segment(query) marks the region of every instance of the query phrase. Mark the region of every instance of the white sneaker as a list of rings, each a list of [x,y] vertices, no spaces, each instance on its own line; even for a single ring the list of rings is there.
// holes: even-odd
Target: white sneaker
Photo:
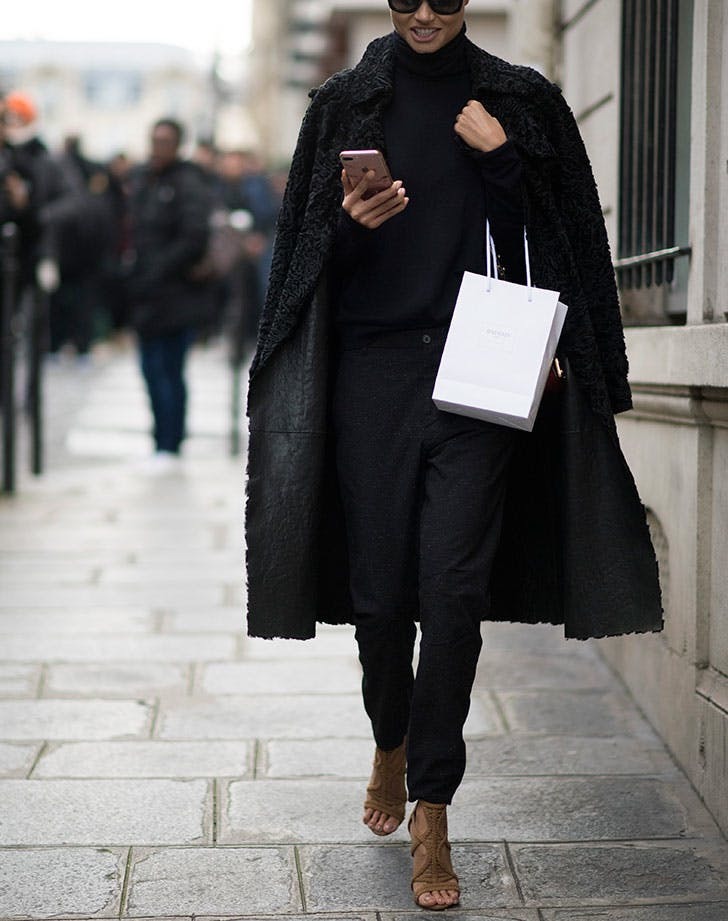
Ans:
[[[151,476],[161,476],[178,472],[182,469],[182,464],[180,456],[172,452],[160,450],[156,452],[142,464],[141,471],[145,474]]]

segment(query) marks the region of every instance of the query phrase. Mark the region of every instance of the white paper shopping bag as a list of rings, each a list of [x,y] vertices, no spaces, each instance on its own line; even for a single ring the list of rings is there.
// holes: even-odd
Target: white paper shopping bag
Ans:
[[[496,260],[488,226],[486,233],[488,242],[485,277],[468,271],[464,274],[433,391],[433,400],[439,409],[528,431],[532,430],[568,308],[559,301],[559,292],[535,288],[531,285],[527,241],[524,230],[524,239],[528,284],[524,286],[494,278]]]

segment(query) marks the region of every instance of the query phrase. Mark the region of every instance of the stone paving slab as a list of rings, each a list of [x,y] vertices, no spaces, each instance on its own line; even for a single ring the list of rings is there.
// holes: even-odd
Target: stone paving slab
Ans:
[[[320,698],[309,696],[282,696],[274,698],[247,696],[230,696],[211,701],[188,700],[175,703],[162,702],[156,734],[161,739],[232,739],[266,737],[271,738],[313,738],[332,733],[352,737],[370,737],[371,732],[358,695],[332,697],[323,704]]]
[[[204,552],[204,559],[213,565],[220,564],[233,566],[237,563],[240,578],[242,579],[242,567],[241,562],[244,557],[242,532],[236,531],[238,517],[242,526],[242,516],[240,506],[233,513],[234,518],[226,530],[221,525],[214,529],[216,545]],[[200,567],[201,551],[182,546],[134,546],[132,558],[127,561],[145,565],[156,565],[173,566],[177,563],[181,568],[190,567]],[[195,602],[180,602],[180,607],[191,607]],[[214,475],[213,471],[204,475]]]
[[[133,844],[145,845],[208,843],[211,837],[210,826],[211,797],[208,783],[203,780],[6,780],[0,781],[0,800],[3,804],[0,828],[0,846]]]
[[[10,664],[0,664],[0,697],[35,696],[39,684],[41,669],[36,665]],[[0,641],[0,656],[2,645]]]
[[[252,777],[253,743],[242,741],[167,742],[156,740],[149,742],[67,743],[47,749],[33,772],[33,778],[133,778],[151,778]],[[0,766],[2,763],[2,749],[0,749]]]
[[[543,921],[726,921],[728,917],[728,901],[710,903],[646,906],[632,906],[624,908],[588,908],[584,907],[547,910],[542,911]]]
[[[127,855],[126,849],[64,847],[59,848],[0,850],[0,916],[4,919],[44,919],[83,915],[89,918],[110,918],[118,915]]]
[[[358,846],[341,845],[335,846],[312,846],[299,848],[307,909],[314,911],[352,911],[367,910],[394,911],[415,909],[409,885],[411,874],[411,862],[408,845],[380,845]],[[453,862],[457,867],[462,889],[461,902],[463,908],[472,909],[504,908],[518,905],[520,901],[502,847],[498,845],[453,846]],[[428,917],[417,911],[417,918]]]
[[[304,641],[292,640],[270,640],[248,637],[244,637],[242,648],[244,660],[254,659],[267,661],[304,659],[347,656],[356,658],[357,654],[355,641],[352,627],[344,627],[337,630],[319,632],[314,639]]]
[[[90,584],[97,574],[97,568],[87,563],[79,564],[78,559],[67,565],[40,563],[37,557],[32,563],[20,563],[0,565],[0,582],[4,587],[11,586],[24,586],[30,580],[37,585],[71,585],[76,586]],[[20,520],[18,526],[27,526],[27,522]],[[7,526],[4,514],[2,523]]]
[[[12,744],[0,742],[0,778],[25,777],[33,764],[40,750],[40,745]]]
[[[90,607],[83,609],[75,608],[59,613],[51,607],[31,609],[0,610],[0,634],[11,634],[18,636],[29,634],[77,634],[84,635],[102,633],[120,633],[125,634],[148,633],[154,628],[154,616],[150,610],[132,609],[107,609],[100,611]],[[2,656],[6,637],[1,639],[0,656]],[[92,587],[85,590],[88,596],[96,590]]]
[[[508,653],[509,655],[530,654],[564,655],[570,658],[587,658],[593,661],[600,661],[597,642],[593,640],[585,641],[564,639],[563,627],[557,627],[547,624],[530,624],[526,626],[517,623],[501,622],[488,622],[483,624],[482,634],[483,638],[483,655],[488,655],[493,652]]]
[[[663,749],[649,749],[644,744],[626,736],[602,737],[576,736],[563,736],[527,737],[514,735],[473,740],[468,743],[466,776],[506,774],[510,775],[653,774],[658,773],[678,776],[679,772],[673,761]]]
[[[126,586],[140,582],[144,584],[159,583],[163,585],[178,584],[192,585],[200,582],[204,584],[232,580],[236,582],[241,580],[241,564],[240,559],[223,563],[205,563],[204,567],[196,568],[173,565],[163,561],[155,563],[143,563],[133,562],[123,566],[107,567],[98,573],[98,584],[104,586]]]
[[[467,910],[457,909],[447,910],[446,917],[455,921],[541,921],[538,911],[534,909],[519,907],[504,909]],[[384,921],[416,921],[421,918],[430,919],[442,916],[432,914],[416,907],[413,902],[411,911],[391,913],[387,912],[379,912],[380,918]]]
[[[232,459],[228,462],[223,458],[222,464],[211,463],[208,457],[204,463],[204,473],[218,478],[215,483],[199,484],[196,477],[203,469],[199,459],[183,457],[183,470],[180,489],[180,480],[170,483],[167,493],[170,499],[173,491],[184,495],[185,502],[167,501],[156,506],[151,503],[114,501],[114,520],[125,527],[136,527],[140,525],[177,523],[183,526],[194,527],[203,515],[206,525],[219,523],[227,525],[240,523],[241,531],[239,495],[234,488],[235,484],[231,475],[240,472],[240,467],[235,467],[236,461]]]
[[[49,571],[48,582],[53,585],[54,581],[50,574],[54,572],[63,572],[69,569],[73,570],[79,566],[79,554],[67,546],[54,551],[22,550],[5,550],[0,557],[0,580],[3,574],[12,571],[26,571],[31,579],[34,571],[40,564]],[[104,566],[132,561],[135,557],[129,547],[104,551],[85,550],[82,556],[83,567],[91,567],[95,573]],[[5,510],[0,510],[1,520],[5,523]]]
[[[566,905],[628,905],[640,902],[674,901],[728,900],[728,869],[725,858],[725,843],[722,838],[719,842],[695,842],[651,844],[636,843],[615,845],[513,845],[511,849],[515,870],[527,905],[551,906]]]
[[[449,921],[541,921],[536,910],[524,908],[511,908],[507,909],[489,909],[484,912],[476,911],[448,910],[445,916]],[[413,905],[413,911],[392,913],[384,912],[379,913],[382,921],[418,921],[416,919],[442,917],[428,912],[424,912]]]
[[[217,663],[208,665],[201,670],[197,684],[205,694],[318,694],[359,693],[361,685],[361,670],[356,660],[326,661],[311,659],[306,661],[284,662],[268,662],[250,661],[231,663]]]
[[[602,661],[585,658],[571,658],[560,655],[525,655],[519,652],[509,655],[484,651],[480,657],[475,682],[476,686],[494,689],[587,689],[611,687],[614,680],[608,668]]]
[[[205,585],[203,576],[198,583],[187,585],[176,582],[159,582],[155,580],[141,580],[128,584],[81,586],[40,586],[20,585],[3,587],[3,596],[0,604],[2,608],[33,605],[46,606],[51,609],[55,606],[100,606],[152,604],[156,607],[166,606],[171,607],[178,603],[205,605],[223,604],[225,596],[223,589],[217,581]]]
[[[48,666],[43,689],[44,698],[59,695],[66,697],[71,696],[123,697],[185,694],[190,684],[190,665],[178,665],[158,662],[140,663],[128,663],[111,662],[104,664],[57,664]]]
[[[506,839],[510,841],[569,841],[637,839],[679,837],[698,831],[702,815],[694,802],[686,805],[681,794],[685,790],[662,781],[643,778],[498,778],[485,781],[465,780],[457,792],[449,824],[452,840],[474,841]]]
[[[195,607],[187,609],[176,605],[173,610],[164,613],[162,621],[162,632],[167,633],[213,633],[218,632],[242,634],[245,630],[245,617],[243,609],[239,606],[230,607],[200,608]]]
[[[547,734],[602,736],[629,735],[650,739],[660,745],[659,739],[625,696],[614,691],[571,691],[544,690],[540,691],[498,691],[497,696],[501,703],[510,729],[514,732],[525,732]]]
[[[222,843],[266,844],[271,843],[333,843],[337,842],[370,844],[373,836],[361,821],[365,785],[360,782],[319,780],[314,782],[278,781],[257,781],[231,781],[221,796],[221,820],[218,840]],[[388,840],[407,840],[406,830],[403,824]]]
[[[327,776],[368,779],[371,769],[374,747],[371,739],[319,739],[315,740],[273,740],[260,747],[257,769],[257,777],[284,778]]]
[[[6,531],[0,531],[0,552],[22,550],[40,553],[45,551],[62,550],[70,546],[76,547],[80,556],[86,551],[96,552],[100,550],[124,550],[130,547],[165,546],[173,549],[181,542],[202,552],[214,545],[212,531],[204,528],[188,528],[181,531],[170,527],[158,528],[149,527],[139,528],[97,525],[92,527],[75,527],[50,526],[22,529],[11,534]],[[11,600],[3,603],[16,603],[11,589],[8,593]]]
[[[359,912],[351,914],[339,913],[313,914],[300,912],[284,916],[287,921],[379,921],[376,913]],[[225,916],[225,921],[270,921],[269,916]],[[218,921],[221,915],[210,916],[200,915],[195,917],[192,921]]]
[[[323,701],[321,695],[300,695],[295,696],[233,695],[198,702],[194,699],[178,702],[162,701],[157,732],[159,738],[173,739],[276,738],[318,738],[334,735],[346,738],[371,738],[371,728],[358,694],[329,696]],[[465,728],[466,734],[472,735],[501,731],[501,725],[496,709],[488,698],[475,698]]]
[[[233,914],[235,915],[218,913],[210,915],[206,914],[165,916],[156,915],[152,916],[134,916],[135,921],[224,921],[270,921],[273,916],[261,914],[247,915]],[[377,913],[373,912],[310,914],[301,912],[284,914],[285,921],[379,921]],[[471,915],[469,921],[509,921],[504,915],[491,915],[487,916]],[[536,914],[524,916],[524,921],[538,921]],[[465,921],[466,915],[459,913],[450,915],[457,921],[459,917]],[[92,919],[84,919],[74,916],[72,921],[92,921]],[[400,914],[400,919],[408,916]]]
[[[82,740],[148,736],[152,714],[151,706],[141,701],[69,700],[54,699],[50,700],[0,700],[0,723],[4,740],[24,740],[77,739]]]
[[[286,921],[378,921],[377,913],[360,912],[349,914],[335,912],[323,914],[297,913],[285,915]],[[270,921],[270,916],[224,916],[225,921]],[[214,916],[198,915],[191,921],[217,921],[222,917],[218,914]]]
[[[198,524],[202,514],[206,525],[224,524],[229,526],[232,517],[235,522],[240,512],[239,497],[233,492],[226,491],[221,483],[217,491],[206,496],[190,495],[190,501],[176,504],[168,503],[161,509],[152,504],[126,503],[115,503],[113,511],[114,521],[124,526],[135,526],[164,522],[168,524],[172,522],[193,527]]]
[[[223,914],[288,913],[302,908],[293,848],[270,848],[178,848],[150,853],[134,851],[132,868],[125,913],[129,917],[166,914]]]
[[[232,635],[214,634],[159,635],[105,634],[94,636],[48,635],[34,636],[12,636],[3,638],[0,655],[4,661],[35,662],[111,662],[116,661],[137,662],[141,661],[194,662],[202,660],[221,660],[233,658],[236,654],[236,637]]]
[[[205,510],[218,503],[221,507],[233,507],[236,498],[240,498],[242,460],[230,458],[219,451],[219,445],[211,445],[207,456],[185,456],[183,471],[178,475],[167,477],[147,477],[140,475],[139,466],[125,458],[117,458],[118,463],[100,465],[92,460],[75,464],[72,468],[55,469],[46,477],[29,479],[22,484],[22,502],[40,503],[45,500],[53,507],[65,504],[82,504],[92,509],[108,507],[111,502],[113,508],[136,507],[153,507],[159,511],[159,520],[163,520],[165,510],[179,507],[181,499],[185,507],[194,507]],[[149,452],[145,449],[138,459],[148,458]]]

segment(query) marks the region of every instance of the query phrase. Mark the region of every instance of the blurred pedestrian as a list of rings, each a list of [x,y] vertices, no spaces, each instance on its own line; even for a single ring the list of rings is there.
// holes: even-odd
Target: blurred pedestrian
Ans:
[[[67,191],[61,172],[51,159],[44,144],[37,136],[37,109],[32,99],[25,93],[13,91],[0,100],[0,226],[13,223],[17,229],[19,269],[11,302],[7,302],[4,285],[0,284],[0,312],[23,316],[24,305],[29,304],[34,308],[33,294],[36,286],[50,294],[58,284],[57,250],[53,229],[53,212],[65,198]],[[17,345],[16,338],[20,324],[6,323],[4,328],[11,329],[11,334],[0,346],[0,391],[7,400],[12,384],[10,377],[11,361],[7,358]]]
[[[642,506],[617,440],[614,415],[632,406],[618,298],[601,207],[589,162],[574,119],[558,88],[532,69],[512,65],[479,49],[465,37],[465,0],[389,0],[394,33],[370,43],[359,65],[334,76],[316,91],[305,116],[278,225],[269,289],[250,378],[250,432],[247,519],[248,627],[252,636],[306,638],[314,635],[317,622],[354,621],[363,673],[362,691],[377,747],[362,819],[376,835],[390,835],[403,820],[407,798],[415,804],[409,819],[415,904],[438,911],[459,903],[460,885],[450,860],[446,813],[466,769],[464,733],[485,619],[562,623],[567,637],[583,638],[663,628],[656,562]],[[523,228],[527,226],[534,284],[560,293],[569,310],[559,348],[569,372],[560,390],[546,400],[532,434],[438,410],[432,400],[433,385],[464,270],[484,275],[486,218],[490,218],[505,278],[517,282],[524,271]],[[383,150],[395,181],[373,195],[370,172],[357,181],[340,172],[339,154],[348,149]],[[416,677],[412,668],[416,619],[422,628]]]
[[[67,207],[54,217],[58,252],[60,283],[50,300],[50,354],[55,356],[66,343],[72,345],[79,360],[86,361],[96,332],[106,321],[102,283],[111,258],[112,248],[118,235],[116,201],[112,192],[110,174],[104,165],[91,160],[82,153],[80,137],[73,135],[66,138],[63,151],[56,159],[69,190]]]
[[[115,232],[110,248],[102,280],[103,300],[109,312],[112,329],[115,334],[121,333],[130,326],[130,310],[128,302],[125,261],[131,254],[128,207],[129,187],[132,163],[127,154],[120,150],[107,162],[107,171],[109,179],[109,196],[111,200],[114,216],[113,224]]]
[[[161,473],[176,469],[185,432],[187,394],[184,373],[186,356],[198,326],[206,321],[211,309],[209,283],[195,280],[195,266],[203,259],[208,241],[211,199],[197,166],[179,158],[184,128],[174,119],[160,119],[153,127],[151,134],[151,152],[147,163],[133,172],[130,180],[129,225],[131,247],[128,284],[132,324],[138,335],[141,365],[153,413],[155,452],[150,462],[149,471]]]
[[[250,217],[243,243],[243,257],[238,270],[237,289],[240,297],[241,319],[239,331],[242,335],[242,340],[249,349],[254,345],[264,298],[271,257],[272,237],[279,205],[271,183],[258,157],[251,151],[235,150],[224,153],[221,158],[220,168],[223,184],[225,205],[231,213],[247,213]]]
[[[206,265],[199,265],[199,277],[206,276],[209,282],[212,308],[207,321],[198,331],[198,341],[205,344],[221,332],[231,293],[231,275],[241,256],[239,243],[229,225],[229,213],[225,199],[225,185],[219,170],[221,155],[213,141],[208,138],[198,138],[191,160],[197,167],[211,197],[212,205],[210,233]]]
[[[52,160],[45,144],[38,135],[38,110],[33,100],[27,93],[16,90],[5,95],[2,105],[2,136],[3,158],[8,164],[6,171],[5,188],[10,200],[21,207],[15,211],[22,224],[24,242],[21,251],[21,288],[39,282],[48,291],[54,290],[58,283],[57,242],[54,232],[55,215],[68,199],[69,190],[59,166]]]

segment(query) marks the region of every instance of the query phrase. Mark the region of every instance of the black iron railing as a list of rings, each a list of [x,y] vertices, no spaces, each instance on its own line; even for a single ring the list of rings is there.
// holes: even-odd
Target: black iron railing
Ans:
[[[644,286],[668,284],[674,279],[676,257],[689,253],[689,248],[678,245],[676,234],[676,196],[679,0],[623,0],[622,41],[622,88],[618,259],[615,263],[621,288],[639,288]]]

